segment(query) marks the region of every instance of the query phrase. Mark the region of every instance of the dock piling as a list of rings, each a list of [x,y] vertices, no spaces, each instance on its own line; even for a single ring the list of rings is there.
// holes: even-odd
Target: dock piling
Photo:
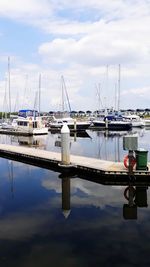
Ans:
[[[70,163],[70,131],[66,123],[64,123],[62,128],[61,131],[61,164],[64,165],[69,165]]]
[[[76,123],[77,123],[75,118],[74,121],[74,131],[78,130],[77,129],[77,127]]]

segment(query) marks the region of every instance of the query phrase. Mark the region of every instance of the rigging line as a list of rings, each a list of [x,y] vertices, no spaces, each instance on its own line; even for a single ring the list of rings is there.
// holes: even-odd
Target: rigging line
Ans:
[[[25,78],[25,83],[24,87],[25,85],[24,90],[24,94],[22,106],[24,106],[26,103],[26,95],[28,82],[28,76],[26,73]]]
[[[3,112],[5,115],[5,119],[7,119],[7,111],[8,107],[7,98],[7,76],[5,79],[5,91],[3,105],[3,111],[5,112]]]
[[[36,90],[35,96],[34,105],[34,109],[36,109],[37,105],[38,93]]]
[[[10,57],[8,57],[8,83],[9,97],[9,111],[11,115],[11,99],[10,86]]]
[[[41,101],[41,74],[39,74],[39,113],[40,115],[40,111]]]
[[[96,85],[98,84],[95,85],[97,91],[96,92],[96,93],[98,97],[99,104],[101,104],[102,108],[104,107],[102,101],[100,93],[100,84]],[[100,108],[100,107],[99,106],[99,108]]]
[[[63,82],[63,76],[61,76],[61,83],[62,97],[62,112],[64,112],[64,107],[65,109],[64,104],[64,95]]]
[[[18,101],[19,95],[17,91],[16,98],[14,108],[14,112],[16,112],[18,104]]]
[[[64,78],[62,75],[62,81],[64,86],[65,92],[66,95],[69,108],[70,113],[71,111],[71,107],[68,94],[65,83]]]
[[[118,112],[120,108],[120,83],[121,69],[120,65],[119,63],[118,70]]]

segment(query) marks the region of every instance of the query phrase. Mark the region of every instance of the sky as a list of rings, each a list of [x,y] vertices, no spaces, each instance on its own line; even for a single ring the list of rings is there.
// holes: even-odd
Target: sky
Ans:
[[[0,0],[0,111],[15,111],[25,108],[39,108],[39,100],[38,93],[40,87],[40,111],[62,110],[62,88],[66,88],[72,110],[93,111],[103,107],[121,109],[150,108],[150,0],[78,0],[74,1],[68,0]],[[64,85],[62,85],[62,76],[64,80]]]

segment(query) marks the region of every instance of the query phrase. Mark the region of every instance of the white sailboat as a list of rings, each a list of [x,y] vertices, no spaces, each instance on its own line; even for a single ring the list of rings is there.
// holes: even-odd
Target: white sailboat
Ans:
[[[69,115],[67,116],[66,117],[65,106],[66,102],[65,101],[65,97],[69,108],[69,112],[71,112],[71,107],[68,94],[67,91],[64,79],[63,75],[62,77],[61,75],[62,93],[62,110],[61,117],[57,118],[54,115],[54,119],[50,124],[50,130],[60,130],[65,122],[68,126],[71,131],[84,131],[90,127],[91,123],[90,121],[79,121],[70,117]]]
[[[18,114],[17,123],[17,127],[14,129],[19,133],[31,135],[35,135],[48,134],[48,128],[46,127],[45,126],[40,115],[40,106],[41,88],[41,73],[39,76],[39,113],[34,107],[33,111],[32,109],[25,109],[19,110]]]
[[[131,122],[127,121],[124,121],[122,116],[118,113],[120,113],[120,80],[121,70],[120,65],[119,63],[118,76],[118,109],[117,114],[111,112],[109,115],[106,108],[106,104],[105,107],[105,115],[103,117],[93,120],[93,126],[96,128],[104,129],[108,130],[112,130],[112,131],[116,130],[121,131],[126,131],[131,130],[132,126]],[[107,67],[107,77],[108,75],[108,65]]]

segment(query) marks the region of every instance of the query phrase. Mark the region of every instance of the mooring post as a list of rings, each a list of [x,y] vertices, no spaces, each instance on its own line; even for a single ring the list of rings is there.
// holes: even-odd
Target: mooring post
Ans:
[[[133,155],[133,150],[129,150],[128,154],[129,162],[129,168],[128,166],[129,172],[129,177],[132,177],[133,173],[133,168],[132,161],[134,156]]]
[[[105,122],[105,128],[108,129],[108,119],[106,117]]]
[[[128,155],[125,157],[124,162],[125,167],[128,168],[129,174],[129,180],[135,179],[133,171],[133,168],[136,162],[135,158],[134,157],[134,153],[137,149],[138,145],[138,137],[136,136],[129,136],[131,135],[123,137],[123,148],[124,150],[128,150]],[[127,167],[127,165],[126,162],[128,158],[129,163]]]
[[[74,131],[78,130],[77,129],[77,127],[76,123],[77,123],[75,118],[74,121]]]
[[[64,123],[62,128],[61,131],[61,164],[64,165],[69,165],[70,163],[70,131],[66,123]]]

